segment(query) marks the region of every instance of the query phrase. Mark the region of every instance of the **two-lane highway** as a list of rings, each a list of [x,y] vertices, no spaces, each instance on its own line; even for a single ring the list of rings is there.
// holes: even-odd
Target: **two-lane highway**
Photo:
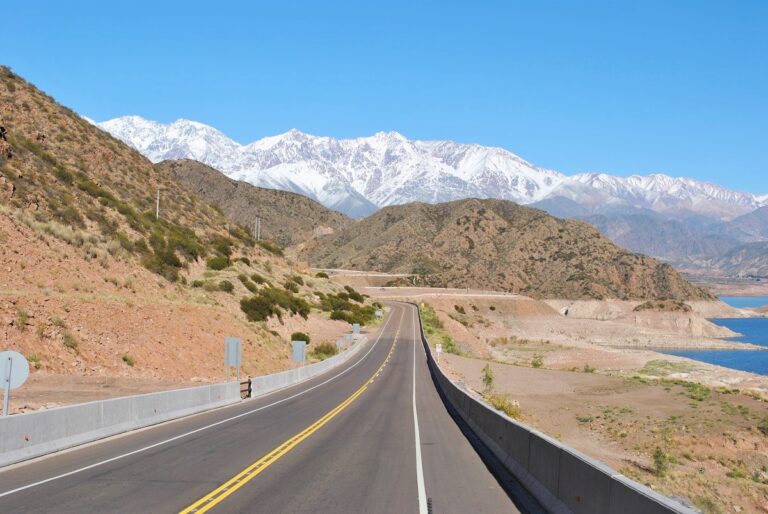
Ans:
[[[70,450],[0,471],[0,512],[420,512],[517,512],[510,494],[517,487],[504,479],[497,479],[447,411],[430,376],[418,335],[418,317],[414,306],[394,303],[383,326],[351,361],[315,379],[268,396]]]

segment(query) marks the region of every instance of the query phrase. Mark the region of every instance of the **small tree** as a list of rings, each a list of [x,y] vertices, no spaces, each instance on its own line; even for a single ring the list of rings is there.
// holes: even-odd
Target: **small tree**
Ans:
[[[493,389],[495,376],[493,370],[488,362],[482,370],[482,380],[486,391],[489,392]]]
[[[300,332],[296,332],[291,334],[291,341],[305,341],[308,345],[310,342],[310,338],[308,334]]]

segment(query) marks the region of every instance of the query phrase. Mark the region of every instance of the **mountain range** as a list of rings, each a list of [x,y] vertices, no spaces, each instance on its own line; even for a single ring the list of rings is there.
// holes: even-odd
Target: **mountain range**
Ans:
[[[299,193],[353,217],[364,217],[385,206],[415,202],[437,203],[472,197],[510,200],[520,204],[539,204],[547,210],[566,210],[578,206],[578,215],[584,216],[612,209],[644,209],[680,219],[695,215],[728,220],[768,204],[768,196],[732,191],[714,184],[659,174],[644,176],[618,177],[600,173],[587,173],[570,176],[534,165],[505,149],[444,141],[409,140],[397,132],[381,132],[369,137],[342,139],[309,135],[294,129],[282,134],[241,145],[214,128],[198,122],[181,119],[169,124],[158,123],[135,116],[126,116],[99,123],[100,127],[136,149],[154,162],[172,159],[193,159],[218,169],[229,177],[256,185]]]
[[[712,183],[658,174],[621,177],[600,173],[584,173],[570,176],[537,166],[504,149],[444,141],[409,140],[397,132],[380,132],[372,136],[350,139],[315,136],[295,130],[242,145],[216,129],[202,123],[181,119],[166,125],[130,115],[95,124],[154,161],[193,159],[220,171],[229,178],[265,188],[298,193],[336,211],[358,218],[368,216],[383,207],[414,202],[438,203],[468,198],[495,198],[540,208],[558,217],[588,221],[615,242],[631,250],[655,256],[689,272],[708,274],[750,274],[763,267],[754,247],[741,247],[768,240],[768,195],[733,191]],[[735,263],[725,255],[730,253],[744,256]]]

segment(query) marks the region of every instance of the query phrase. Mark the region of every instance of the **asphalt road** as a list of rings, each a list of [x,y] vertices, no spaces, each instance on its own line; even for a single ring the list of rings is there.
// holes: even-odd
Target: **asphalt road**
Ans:
[[[348,363],[308,382],[261,398],[90,444],[0,471],[0,513],[45,512],[68,513],[111,512],[148,513],[183,512],[207,512],[458,513],[539,512],[538,507],[471,435],[453,419],[440,397],[427,368],[424,350],[418,339],[416,308],[394,302],[386,321],[363,350]]]

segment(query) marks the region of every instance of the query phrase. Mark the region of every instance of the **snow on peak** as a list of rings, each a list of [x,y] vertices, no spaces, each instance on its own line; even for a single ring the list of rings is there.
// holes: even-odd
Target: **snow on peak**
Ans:
[[[409,140],[397,131],[383,131],[367,137],[340,139],[310,135],[293,128],[284,133],[241,145],[213,127],[192,120],[180,119],[166,125],[136,116],[125,116],[96,124],[156,162],[168,159],[191,158],[212,166],[230,177],[257,185],[296,192],[354,216],[366,215],[383,206],[417,201],[440,202],[470,197],[507,199],[523,204],[563,198],[595,211],[605,206],[641,208],[682,216],[701,214],[724,218],[733,217],[767,204],[768,197],[730,191],[717,185],[686,178],[675,178],[659,173],[621,177],[596,172],[567,176],[553,170],[537,167],[506,149],[445,141]]]

